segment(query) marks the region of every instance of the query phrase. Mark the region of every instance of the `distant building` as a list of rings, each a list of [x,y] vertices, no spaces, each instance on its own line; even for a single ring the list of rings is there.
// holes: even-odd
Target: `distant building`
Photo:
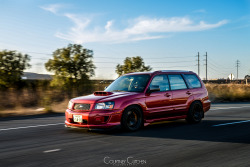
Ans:
[[[246,79],[250,79],[250,75],[246,75],[245,78]]]
[[[52,76],[48,74],[40,74],[28,72],[24,72],[24,73],[21,77],[22,80],[52,80]]]

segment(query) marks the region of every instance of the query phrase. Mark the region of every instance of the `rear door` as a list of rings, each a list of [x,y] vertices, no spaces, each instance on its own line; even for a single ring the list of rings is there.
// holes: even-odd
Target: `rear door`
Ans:
[[[160,91],[149,93],[146,94],[146,104],[148,112],[147,117],[147,119],[153,119],[165,117],[172,111],[172,106],[171,102],[172,98],[172,91],[170,91],[169,82],[167,76],[168,75],[162,74],[158,75],[156,75],[152,80],[149,87],[152,86],[159,86],[160,90]]]
[[[204,88],[203,90],[202,85],[200,80],[197,76],[196,74],[184,74],[184,77],[188,84],[192,93],[192,96],[196,99],[200,99],[204,98]]]
[[[192,94],[192,93],[188,88],[187,84],[184,79],[182,75],[180,74],[169,74],[168,76],[170,84],[170,89],[171,87],[173,101],[172,102],[174,110],[175,110],[174,113],[175,116],[183,115],[187,114],[188,108],[188,99],[191,98]]]

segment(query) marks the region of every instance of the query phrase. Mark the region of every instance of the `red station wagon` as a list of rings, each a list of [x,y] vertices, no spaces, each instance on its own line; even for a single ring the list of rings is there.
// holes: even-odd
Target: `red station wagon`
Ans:
[[[120,126],[126,130],[133,131],[137,130],[142,127],[154,122],[181,119],[185,119],[190,123],[199,123],[204,117],[204,113],[210,109],[210,101],[208,98],[208,92],[200,78],[193,71],[162,70],[164,71],[146,72],[138,72],[125,74],[118,78],[103,91],[98,91],[93,94],[86,96],[78,97],[70,100],[68,107],[65,113],[66,118],[65,123],[65,127],[77,127],[93,129],[106,128],[110,128]]]

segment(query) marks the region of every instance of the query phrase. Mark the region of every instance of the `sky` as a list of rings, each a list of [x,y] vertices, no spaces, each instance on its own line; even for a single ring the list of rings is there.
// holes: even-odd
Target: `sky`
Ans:
[[[245,75],[250,75],[250,0],[166,0],[77,0],[0,0],[0,50],[14,50],[31,56],[31,62],[32,68],[25,71],[40,73],[44,74],[48,73],[44,67],[44,63],[46,63],[56,49],[65,47],[71,43],[81,44],[86,48],[94,51],[94,62],[96,67],[94,79],[115,79],[117,76],[115,72],[115,68],[117,64],[123,64],[123,60],[127,57],[142,56],[146,65],[150,65],[154,71],[159,70],[189,70],[198,73],[198,51],[200,56],[200,77],[205,78],[205,55],[207,51],[208,79],[225,78],[231,73],[236,77],[237,75],[236,61],[239,60],[239,78],[244,78]]]

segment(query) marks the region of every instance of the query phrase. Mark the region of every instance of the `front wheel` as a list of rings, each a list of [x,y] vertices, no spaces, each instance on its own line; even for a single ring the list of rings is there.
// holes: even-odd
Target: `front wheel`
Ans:
[[[201,122],[202,118],[204,117],[204,113],[203,108],[201,103],[197,101],[196,101],[192,103],[189,109],[186,120],[187,120],[188,123],[197,123]]]
[[[142,113],[139,107],[135,106],[131,106],[131,107],[126,108],[123,113],[121,121],[122,128],[129,131],[135,131],[139,129],[142,125],[143,118]]]

